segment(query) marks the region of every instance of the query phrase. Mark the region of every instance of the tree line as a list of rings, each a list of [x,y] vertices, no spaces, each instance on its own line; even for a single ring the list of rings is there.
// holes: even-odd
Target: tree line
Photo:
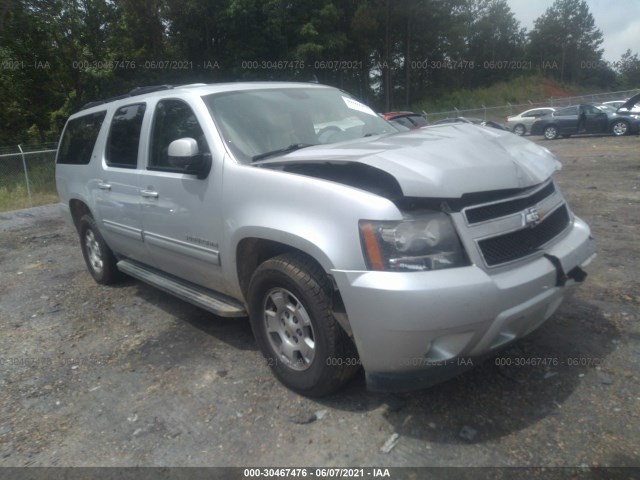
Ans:
[[[69,114],[88,101],[115,96],[141,85],[264,80],[315,81],[344,88],[381,111],[403,108],[457,89],[482,87],[517,76],[539,74],[561,81],[603,88],[636,87],[640,78],[640,60],[629,50],[614,66],[602,61],[602,36],[584,0],[558,0],[537,19],[531,32],[523,29],[505,0],[145,0],[0,0],[0,145],[55,140]]]

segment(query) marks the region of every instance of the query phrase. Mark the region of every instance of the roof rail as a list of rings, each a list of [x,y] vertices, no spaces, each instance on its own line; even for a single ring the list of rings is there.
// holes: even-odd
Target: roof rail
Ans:
[[[166,90],[174,88],[172,85],[154,85],[150,86],[146,86],[136,87],[129,91],[128,93],[103,100],[101,100],[85,103],[79,110],[83,110],[97,106],[126,98],[145,94],[150,93],[157,91]]]

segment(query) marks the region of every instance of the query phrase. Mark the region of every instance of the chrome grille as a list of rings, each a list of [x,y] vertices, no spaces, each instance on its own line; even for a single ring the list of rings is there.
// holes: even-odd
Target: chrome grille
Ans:
[[[570,216],[566,204],[562,204],[561,206],[548,215],[539,223],[531,228],[525,228],[497,236],[477,241],[481,253],[488,266],[494,266],[526,257],[538,251],[546,244],[565,230],[570,223]]]
[[[469,208],[465,209],[465,214],[468,224],[471,225],[517,213],[535,205],[555,193],[555,188],[552,181],[541,189],[527,196],[487,205]]]

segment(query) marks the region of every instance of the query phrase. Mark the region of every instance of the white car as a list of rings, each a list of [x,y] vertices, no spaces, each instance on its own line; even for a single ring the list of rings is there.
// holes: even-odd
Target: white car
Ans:
[[[506,124],[515,134],[521,136],[526,134],[530,128],[531,125],[539,118],[547,114],[554,112],[556,109],[552,107],[542,107],[528,110],[516,115],[507,117]]]
[[[626,103],[629,99],[628,98],[624,100],[619,100],[603,102],[604,105],[609,105],[617,109],[619,108]],[[632,112],[637,113],[635,112],[640,112],[640,105],[636,104],[628,111]]]

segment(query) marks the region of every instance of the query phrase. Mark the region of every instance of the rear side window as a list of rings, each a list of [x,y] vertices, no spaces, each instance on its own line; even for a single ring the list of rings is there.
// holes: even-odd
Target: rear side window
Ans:
[[[410,129],[414,127],[414,125],[409,118],[405,117],[397,117],[390,120],[392,123],[396,123],[401,125]]]
[[[577,107],[573,106],[575,107],[569,107],[559,110],[557,110],[554,114],[554,116],[566,116],[577,115]]]
[[[102,111],[84,116],[68,121],[61,140],[57,161],[58,164],[68,164],[85,165],[90,162],[92,153],[101,127],[107,111]]]
[[[111,124],[108,142],[106,152],[106,162],[110,166],[129,168],[136,168],[137,164],[140,135],[146,104],[135,104],[119,108],[115,113]]]

